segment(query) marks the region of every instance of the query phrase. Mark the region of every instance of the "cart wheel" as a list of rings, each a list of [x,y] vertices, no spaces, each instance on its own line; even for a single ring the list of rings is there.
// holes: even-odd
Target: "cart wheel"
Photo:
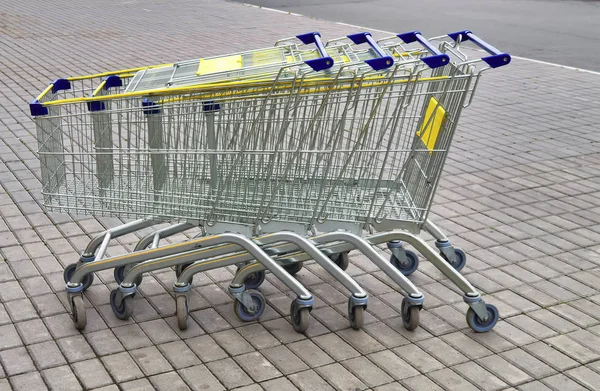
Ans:
[[[246,289],[256,289],[260,287],[264,281],[265,279],[265,271],[264,270],[260,271],[254,272],[248,275],[244,281],[244,286],[245,284]]]
[[[84,301],[82,295],[76,295],[71,298],[71,304],[72,318],[75,325],[76,329],[80,330],[84,329],[87,323],[87,316]]]
[[[308,329],[309,323],[309,318],[310,308],[306,307],[299,308],[295,300],[291,302],[290,312],[290,316],[292,324],[295,330],[300,333],[304,333]]]
[[[349,264],[349,253],[347,252],[343,252],[335,254],[334,254],[330,256],[330,258],[340,269],[345,270],[348,268]]]
[[[499,311],[495,306],[490,304],[486,304],[487,311],[488,315],[488,319],[484,320],[480,319],[472,308],[469,308],[466,315],[467,324],[477,333],[483,333],[491,330],[496,324],[499,318]]]
[[[286,264],[281,266],[286,270],[286,272],[289,274],[293,276],[294,275],[301,271],[303,267],[303,263],[301,262],[296,262],[292,264]]]
[[[259,292],[255,291],[251,292],[247,291],[250,295],[256,307],[254,310],[247,309],[242,303],[242,302],[236,299],[233,304],[234,304],[234,312],[242,321],[249,322],[253,321],[258,320],[263,313],[266,307],[265,300],[264,296]]]
[[[176,265],[176,266],[175,270],[176,274],[177,279],[185,269],[186,268],[193,263],[187,263],[180,265]]]
[[[115,268],[113,273],[115,281],[120,285],[123,281],[128,272],[136,265],[134,264],[127,264],[129,265],[125,265]],[[138,288],[141,284],[143,279],[143,275],[139,275],[134,282]]]
[[[349,314],[350,323],[352,328],[356,330],[358,330],[362,328],[364,324],[364,313],[365,307],[361,305],[353,306]]]
[[[406,330],[412,331],[416,329],[419,325],[420,317],[420,306],[416,305],[410,305],[409,301],[405,298],[403,298],[401,306],[401,311],[403,323]]]
[[[116,290],[111,291],[110,300],[111,307],[116,317],[122,320],[127,320],[132,316],[133,312],[133,295],[129,295],[124,297],[123,298],[122,293],[119,289],[114,289]],[[122,297],[121,302],[118,306],[117,304],[117,299]]]
[[[412,274],[413,272],[417,270],[419,264],[419,260],[417,255],[413,251],[405,250],[407,262],[406,264],[402,264],[392,253],[390,260],[393,266],[397,268],[403,275],[408,276]]]
[[[65,269],[63,275],[63,276],[65,283],[69,283],[70,280],[78,265],[78,263],[72,263],[74,264],[69,264]],[[87,274],[84,278],[82,283],[84,292],[90,286],[91,286],[94,280],[94,275],[93,273],[91,274]]]
[[[186,330],[188,326],[187,323],[188,314],[189,312],[187,296],[185,295],[178,295],[176,301],[176,312],[178,324],[180,330]]]
[[[456,261],[453,263],[448,260],[446,256],[443,252],[440,252],[440,255],[448,262],[453,266],[456,271],[461,271],[464,267],[466,264],[466,255],[464,251],[460,248],[454,248],[454,249],[456,256]]]

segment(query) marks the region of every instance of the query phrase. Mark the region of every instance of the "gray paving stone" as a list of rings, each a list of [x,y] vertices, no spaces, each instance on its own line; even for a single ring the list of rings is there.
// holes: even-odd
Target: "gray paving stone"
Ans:
[[[423,375],[419,375],[406,379],[402,380],[402,384],[409,390],[414,391],[425,390],[438,391],[442,391],[444,390],[427,377]]]
[[[246,353],[253,352],[254,350],[253,346],[248,343],[234,328],[229,330],[222,331],[220,332],[212,333],[211,336],[217,343],[220,347],[224,349],[227,353],[233,356]]]
[[[262,388],[266,391],[295,391],[299,390],[291,382],[291,381],[286,378],[278,378],[261,383]]]
[[[157,319],[151,321],[140,323],[139,325],[144,332],[150,339],[154,344],[159,344],[179,340],[178,336],[166,322],[162,319]]]
[[[72,337],[68,337],[56,341],[59,347],[69,363],[91,359],[95,357],[95,354],[83,336],[73,336]]]
[[[544,342],[539,342],[522,347],[525,350],[547,364],[560,371],[572,368],[578,365],[577,361],[562,353]]]
[[[225,389],[221,383],[217,379],[203,364],[191,367],[185,368],[179,371],[179,373],[193,391],[220,391]]]
[[[405,389],[399,382],[394,382],[381,386],[377,387],[373,390],[378,391],[406,391],[406,387]]]
[[[458,364],[464,362],[468,361],[468,358],[457,350],[445,342],[441,339],[436,337],[437,338],[433,338],[419,342],[418,345],[446,366],[450,366]]]
[[[347,369],[369,387],[374,387],[392,382],[393,378],[387,374],[370,361],[364,357],[358,357],[353,359],[347,360],[342,363]]]
[[[10,324],[0,326],[0,350],[11,348],[24,345],[14,325]]]
[[[468,362],[453,367],[452,369],[475,384],[476,384],[485,390],[500,390],[508,385],[482,367],[473,362]]]
[[[42,391],[44,390],[48,390],[48,388],[45,384],[39,372],[33,372],[24,374],[11,377],[10,381],[12,385],[13,390],[18,391],[25,391],[38,390]]]
[[[282,375],[282,373],[269,361],[259,352],[254,352],[237,356],[233,359],[251,376],[254,381],[259,382],[271,379]]]
[[[230,358],[228,358],[223,360],[211,362],[205,365],[227,389],[244,386],[252,383],[252,379]]]
[[[364,390],[368,388],[365,384],[338,363],[334,363],[329,365],[317,368],[316,371],[320,376],[334,386],[337,390]]]
[[[551,337],[557,335],[555,331],[526,315],[519,315],[506,319],[506,321],[533,336],[538,339],[543,339]]]
[[[104,365],[112,377],[120,384],[131,380],[140,378],[144,376],[141,371],[128,352],[122,352],[102,357],[101,359]]]
[[[307,371],[293,374],[288,377],[296,387],[302,391],[322,390],[325,391],[334,391],[334,389],[313,370],[309,370]]]
[[[593,318],[567,304],[561,304],[548,308],[552,311],[567,319],[573,323],[581,327],[589,327],[596,324],[600,323],[598,319]]]
[[[600,374],[599,374],[584,366],[581,366],[564,372],[580,383],[591,389],[595,388],[600,387]]]
[[[540,309],[542,310],[532,312],[527,314],[543,324],[555,330],[560,333],[566,333],[577,330],[579,327],[554,313],[549,311],[545,309]]]
[[[383,350],[385,347],[367,333],[361,330],[356,330],[348,328],[340,331],[336,334],[339,336],[351,345],[358,351],[362,354],[367,354],[378,351]]]
[[[497,355],[482,358],[477,360],[477,363],[485,368],[506,382],[511,385],[515,385],[527,382],[534,379],[526,373]]]
[[[0,360],[7,376],[11,376],[33,371],[36,369],[27,351],[24,347],[18,347],[12,349],[4,350],[0,352]]]
[[[310,340],[304,340],[289,344],[287,347],[295,354],[300,358],[312,368],[328,364],[333,362],[334,360],[318,346]]]
[[[313,341],[330,356],[336,360],[343,360],[359,356],[359,352],[357,351],[335,334],[330,333],[325,335],[313,338]]]
[[[168,362],[160,353],[156,347],[152,346],[131,351],[130,354],[145,375],[148,376],[172,370],[172,366]]]
[[[63,356],[57,345],[54,341],[47,341],[37,344],[28,346],[27,348],[30,356],[33,360],[38,369],[45,369],[57,366],[66,365],[67,361]]]
[[[529,383],[520,385],[518,388],[519,391],[550,391],[552,390],[542,383],[538,381],[534,381]]]
[[[530,375],[535,379],[537,379],[549,376],[557,372],[549,366],[525,351],[521,349],[515,349],[510,351],[502,353],[502,357],[514,365]]]
[[[387,350],[371,354],[366,356],[379,367],[385,371],[396,380],[401,380],[409,377],[418,375],[419,372],[406,362],[391,351]]]
[[[44,317],[61,313],[63,313],[66,311],[64,307],[60,301],[55,294],[49,294],[47,295],[37,296],[32,298],[31,301],[40,317]]]
[[[244,337],[249,343],[253,345],[255,349],[261,350],[267,348],[276,346],[281,343],[260,324],[256,323],[255,324],[251,324],[236,329],[238,333]]]
[[[54,339],[72,336],[79,335],[79,331],[74,327],[73,322],[70,315],[66,314],[60,314],[43,318],[45,324]]]
[[[548,386],[556,391],[582,391],[586,390],[586,388],[572,380],[563,374],[559,374],[540,380]]]
[[[282,318],[271,320],[262,323],[262,325],[282,343],[289,343],[301,340],[307,338],[304,335],[296,332],[288,321]]]
[[[51,390],[77,391],[82,390],[82,388],[69,366],[60,366],[62,367],[53,368],[42,371],[42,375]]]
[[[111,328],[115,335],[127,350],[131,350],[144,347],[150,346],[152,343],[140,327],[136,323],[131,325],[126,325],[121,327]]]
[[[45,341],[51,339],[51,336],[41,319],[33,319],[27,321],[21,322],[16,324],[16,327],[21,337],[25,344],[32,344]]]
[[[393,349],[396,354],[402,358],[412,366],[421,372],[425,373],[440,369],[445,366],[437,360],[426,352],[417,346],[412,344]]]
[[[109,330],[103,330],[95,332],[86,334],[85,336],[88,342],[98,356],[103,356],[108,354],[112,354],[124,351],[124,349],[122,345],[113,333]]]
[[[186,384],[176,372],[167,372],[167,373],[151,376],[149,379],[151,383],[156,389],[158,391],[189,391],[190,389]]]
[[[600,358],[600,354],[596,353],[582,345],[578,343],[574,340],[564,335],[561,335],[544,340],[546,343],[573,358],[581,363],[586,363]]]
[[[174,341],[166,344],[158,345],[157,347],[163,355],[171,364],[175,369],[179,369],[200,364],[201,362],[198,358],[186,344],[182,341]]]
[[[228,356],[226,352],[208,335],[204,335],[189,339],[185,341],[192,351],[204,362],[208,362],[222,359]]]
[[[152,391],[156,390],[154,388],[148,380],[144,378],[145,379],[141,379],[128,382],[121,384],[121,388],[125,391]]]
[[[509,323],[504,321],[499,321],[493,329],[496,333],[505,338],[514,344],[520,346],[531,343],[538,341],[533,337],[529,334],[525,332],[520,329],[515,327]]]
[[[452,346],[463,354],[471,359],[475,359],[489,355],[493,354],[489,349],[472,339],[468,336],[460,332],[456,332],[454,333],[445,335],[440,337],[442,340]]]
[[[99,359],[92,359],[92,360],[76,362],[72,366],[73,370],[78,378],[86,389],[92,389],[108,385],[113,382],[111,378],[101,363]]]
[[[449,368],[445,368],[440,370],[429,373],[428,376],[435,380],[439,384],[445,389],[449,391],[474,391],[479,389],[464,378]]]
[[[190,314],[206,332],[211,333],[231,328],[231,325],[223,318],[212,308],[191,312]]]
[[[309,367],[289,349],[285,346],[282,345],[265,349],[260,352],[270,361],[270,362],[276,366],[279,371],[286,375],[297,372],[307,370]]]

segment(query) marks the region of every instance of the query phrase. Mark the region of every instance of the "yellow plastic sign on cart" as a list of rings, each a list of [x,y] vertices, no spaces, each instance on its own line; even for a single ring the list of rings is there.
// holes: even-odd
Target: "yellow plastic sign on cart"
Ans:
[[[427,147],[431,154],[435,147],[435,145],[440,131],[445,122],[446,116],[446,111],[438,102],[434,97],[431,97],[420,129],[417,134]]]

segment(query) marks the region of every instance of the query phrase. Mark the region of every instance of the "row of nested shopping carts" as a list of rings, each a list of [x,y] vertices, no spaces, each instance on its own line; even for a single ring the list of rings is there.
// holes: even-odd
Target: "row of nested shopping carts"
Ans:
[[[268,270],[296,296],[289,307],[292,326],[301,333],[307,329],[314,296],[293,277],[306,261],[313,260],[349,291],[348,317],[353,328],[361,328],[369,295],[346,272],[349,251],[361,252],[405,292],[400,309],[405,328],[416,329],[425,297],[407,277],[418,268],[418,256],[402,246],[408,242],[464,293],[468,325],[477,332],[489,331],[500,317],[495,306],[485,303],[475,288],[459,273],[467,259],[427,217],[461,111],[471,103],[482,71],[508,64],[511,58],[467,30],[427,39],[416,31],[376,40],[368,33],[359,33],[324,43],[316,32],[278,41],[273,47],[176,63],[55,80],[29,105],[37,126],[44,204],[50,211],[139,219],[108,230],[91,241],[76,264],[68,265],[64,275],[74,323],[81,329],[87,325],[83,292],[93,283],[94,273],[112,268],[119,287],[111,292],[110,303],[116,316],[125,320],[133,314],[135,295],[145,273],[173,267],[176,271],[174,290],[179,328],[187,328],[189,294],[194,274],[228,266],[238,267],[229,287],[237,316],[246,322],[259,319],[267,304],[259,289]],[[107,257],[106,251],[112,239],[163,223],[161,228],[142,238],[130,254]],[[200,226],[200,234],[180,243],[160,245],[162,239]],[[484,57],[469,58],[461,44],[471,42],[488,52]],[[436,239],[436,251],[417,236],[424,229]]]

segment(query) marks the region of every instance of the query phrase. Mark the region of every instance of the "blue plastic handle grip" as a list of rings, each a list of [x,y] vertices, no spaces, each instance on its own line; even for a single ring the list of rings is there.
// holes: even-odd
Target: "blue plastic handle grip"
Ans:
[[[462,41],[470,40],[478,46],[483,49],[492,56],[482,57],[482,60],[486,62],[490,67],[495,68],[509,64],[511,61],[511,57],[508,53],[502,52],[475,35],[469,30],[464,30],[447,34],[449,37],[455,41],[459,40],[459,36],[462,36]]]
[[[306,45],[314,43],[316,46],[321,58],[308,60],[304,62],[311,67],[315,71],[320,71],[331,68],[334,64],[333,59],[328,55],[324,46],[321,40],[321,36],[319,32],[311,32],[309,33],[301,34],[296,36],[302,43]]]
[[[433,55],[426,57],[420,59],[431,68],[435,68],[443,66],[450,62],[449,55],[442,53],[424,37],[422,35],[419,31],[406,32],[408,33],[397,34],[397,37],[407,44],[417,41]]]
[[[375,70],[380,70],[388,68],[392,66],[394,62],[393,58],[385,53],[382,49],[372,37],[371,33],[367,32],[362,32],[360,33],[353,34],[346,36],[355,44],[368,43],[371,47],[380,57],[372,59],[365,60],[365,62]]]

